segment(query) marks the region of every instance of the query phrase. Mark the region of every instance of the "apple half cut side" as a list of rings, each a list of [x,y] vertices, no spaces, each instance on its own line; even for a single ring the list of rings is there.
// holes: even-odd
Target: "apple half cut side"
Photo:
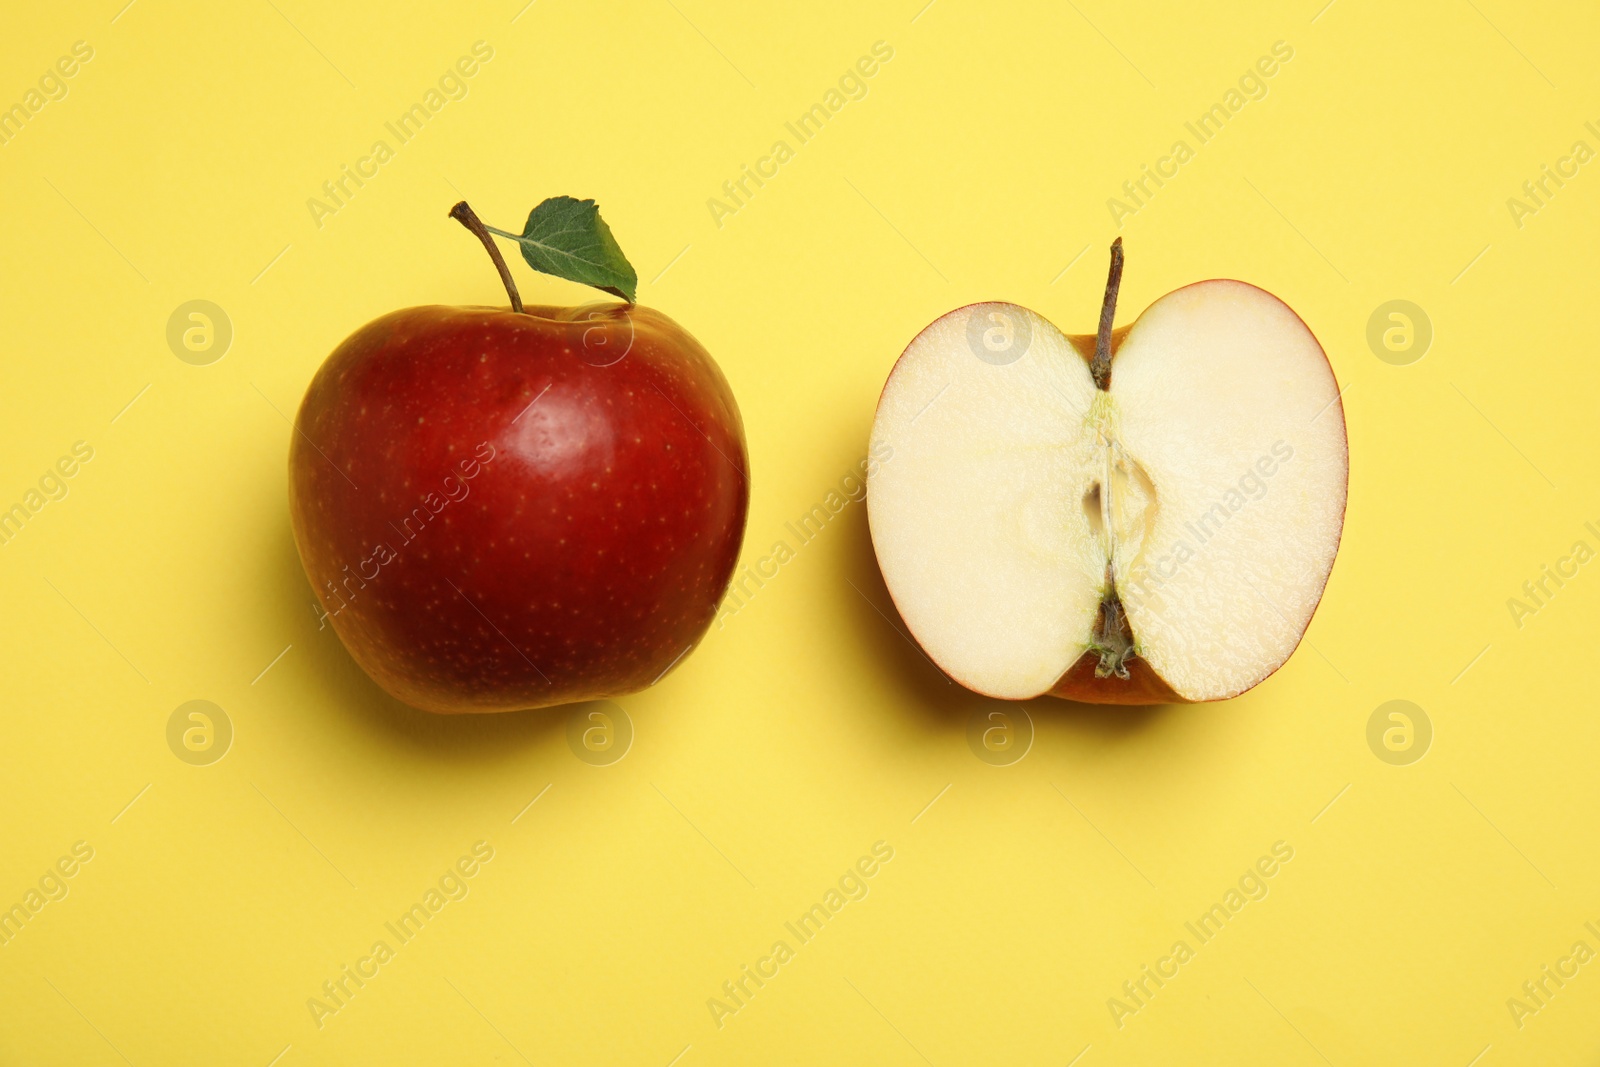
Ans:
[[[1325,587],[1339,545],[1347,494],[1348,450],[1339,388],[1321,345],[1290,307],[1260,288],[1232,280],[1205,280],[1165,295],[1125,329],[1110,330],[1122,257],[1118,240],[1099,335],[1069,337],[1031,310],[1003,302],[957,308],[926,327],[898,359],[882,392],[872,431],[873,454],[889,454],[868,481],[868,512],[874,548],[889,592],[915,639],[942,670],[968,688],[991,697],[1021,700],[1047,694],[1090,703],[1141,704],[1225,700],[1254,687],[1284,663],[1301,640]]]

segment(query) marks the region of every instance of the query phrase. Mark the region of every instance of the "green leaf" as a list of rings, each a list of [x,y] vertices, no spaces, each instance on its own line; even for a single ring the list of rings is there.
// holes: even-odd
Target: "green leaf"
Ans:
[[[516,240],[528,265],[538,271],[598,288],[633,303],[637,292],[637,274],[624,255],[606,223],[600,216],[596,201],[562,196],[546,199],[531,211],[521,235],[494,230],[501,236]]]

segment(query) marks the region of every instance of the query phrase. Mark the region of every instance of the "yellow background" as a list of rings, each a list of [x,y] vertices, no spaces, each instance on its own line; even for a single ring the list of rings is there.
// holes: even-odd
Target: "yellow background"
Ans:
[[[657,0],[604,8],[554,0],[437,5],[106,0],[12,11],[0,40],[0,104],[18,100],[79,39],[95,56],[0,152],[0,505],[10,506],[78,439],[95,457],[0,553],[5,692],[0,758],[0,904],[10,906],[80,839],[95,855],[0,953],[0,1063],[15,1064],[677,1063],[1542,1064],[1590,1062],[1600,1047],[1600,964],[1590,963],[1519,1029],[1506,1002],[1600,923],[1594,676],[1600,564],[1591,564],[1518,629],[1505,603],[1600,520],[1593,291],[1600,165],[1591,163],[1518,228],[1505,202],[1600,120],[1595,13],[1490,0],[1211,5],[860,3],[788,6]],[[574,757],[563,711],[440,720],[395,704],[367,681],[316,617],[288,530],[285,421],[326,353],[360,324],[401,305],[501,301],[493,269],[446,212],[460,196],[502,228],[550,194],[595,197],[641,277],[640,299],[684,323],[720,361],[742,405],[755,475],[745,559],[756,560],[862,458],[879,386],[905,342],[939,313],[978,299],[1012,299],[1079,333],[1092,328],[1112,236],[1128,245],[1121,323],[1171,288],[1214,275],[1252,280],[1294,306],[1323,342],[1345,391],[1352,467],[1344,544],[1306,643],[1269,682],[1228,704],[1136,710],[1031,702],[1032,749],[1009,767],[976,759],[966,730],[991,705],[943,680],[904,639],[874,564],[863,505],[852,504],[663,683],[621,701],[637,735],[622,761],[597,768]],[[495,859],[320,1030],[305,1004],[480,839]],[[717,1027],[707,1004],[880,839],[895,857],[748,1005]],[[479,39],[495,58],[320,229],[305,205]],[[1107,1004],[1280,839],[1295,858],[1139,1012],[1116,1025]],[[706,204],[881,39],[895,54],[816,138],[720,228]],[[1119,231],[1106,205],[1280,39],[1295,57]],[[190,767],[167,748],[167,717],[192,698],[221,705],[236,733],[222,761]],[[224,307],[235,337],[221,361],[193,367],[167,348],[167,316],[193,298]],[[1393,298],[1425,308],[1436,337],[1420,362],[1394,367],[1367,347],[1367,317]],[[1367,747],[1367,718],[1392,698],[1423,707],[1435,736],[1421,761],[1393,767]],[[512,265],[530,302],[581,303],[592,293]]]

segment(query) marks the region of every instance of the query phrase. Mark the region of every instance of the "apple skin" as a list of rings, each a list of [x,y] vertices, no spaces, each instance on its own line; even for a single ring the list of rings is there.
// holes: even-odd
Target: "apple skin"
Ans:
[[[1143,659],[1135,657],[1126,664],[1129,676],[1126,680],[1112,676],[1098,677],[1095,672],[1100,659],[1097,653],[1085,652],[1054,685],[1046,695],[1081,703],[1140,706],[1146,705],[1192,703],[1179,696]]]
[[[356,661],[388,694],[436,714],[509,711],[616,696],[652,685],[702,639],[731,578],[740,551],[748,510],[748,461],[742,422],[730,387],[711,357],[687,332],[659,312],[636,306],[602,304],[579,308],[416,307],[393,312],[362,327],[333,352],[315,376],[299,409],[290,452],[290,512],[299,554],[327,617]]]

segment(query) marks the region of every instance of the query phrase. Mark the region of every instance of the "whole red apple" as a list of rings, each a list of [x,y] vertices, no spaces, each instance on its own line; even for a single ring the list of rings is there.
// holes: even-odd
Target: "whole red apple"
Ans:
[[[662,313],[630,304],[523,308],[510,285],[514,308],[425,306],[396,311],[367,324],[338,347],[315,375],[298,413],[290,457],[291,515],[299,553],[328,619],[358,664],[391,695],[415,707],[441,713],[509,711],[619,695],[652,685],[695,646],[708,628],[737,563],[748,507],[747,454],[740,415],[727,381],[696,340]]]

